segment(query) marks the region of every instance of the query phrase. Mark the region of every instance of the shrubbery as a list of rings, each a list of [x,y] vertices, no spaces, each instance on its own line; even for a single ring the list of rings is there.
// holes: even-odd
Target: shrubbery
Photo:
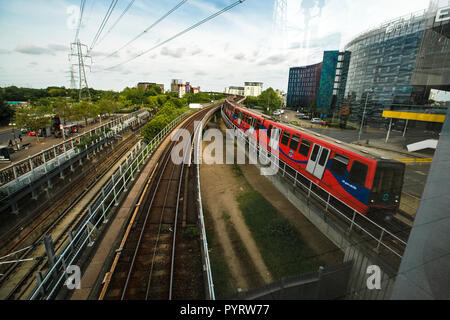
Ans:
[[[186,107],[182,105],[178,99],[170,98],[162,107],[155,116],[150,122],[146,124],[142,130],[142,135],[147,143],[151,141],[155,136],[169,124],[178,117],[189,110]]]

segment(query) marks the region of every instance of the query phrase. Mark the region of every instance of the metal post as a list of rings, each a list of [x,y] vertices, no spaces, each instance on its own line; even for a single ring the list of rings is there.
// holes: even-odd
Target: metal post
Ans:
[[[380,247],[381,243],[381,242],[385,232],[385,230],[383,227],[382,232],[382,233],[379,239],[378,244],[376,249],[377,253]]]
[[[393,119],[391,117],[389,127],[387,135],[386,140],[385,142],[387,143],[389,139],[392,126]]]
[[[403,137],[405,137],[408,125],[409,121],[407,118],[406,122],[403,134]]]
[[[362,133],[365,118],[366,112],[367,102],[368,104],[369,93],[367,93],[366,100],[365,104],[362,118],[361,123],[359,134],[358,141],[362,140],[361,139],[361,136],[363,132]]]

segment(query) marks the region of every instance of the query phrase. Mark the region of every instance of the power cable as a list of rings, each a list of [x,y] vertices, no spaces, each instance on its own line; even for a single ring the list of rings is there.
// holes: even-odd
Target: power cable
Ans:
[[[136,0],[132,0],[124,10],[117,20],[115,21],[111,27],[103,37],[97,44],[100,44],[111,32],[122,18],[131,7],[135,1]]]
[[[78,25],[76,33],[74,42],[76,42],[78,38],[82,22],[86,0],[81,0],[80,9],[80,16]]]
[[[214,18],[227,11],[247,0],[239,0],[219,11],[204,19],[190,27],[180,32],[168,39],[143,52],[139,54],[134,57],[127,60],[112,67],[107,68],[104,70],[110,70],[125,64],[135,59],[148,53],[153,50],[158,48],[169,42],[190,31],[201,25]]]
[[[131,40],[115,51],[109,55],[104,58],[106,58],[110,57],[114,55],[135,41],[146,33],[158,24],[175,11],[188,1],[189,0],[183,0],[165,14],[146,29]]]
[[[104,18],[95,36],[89,49],[90,52],[94,47],[96,44],[112,13],[118,1],[119,0],[112,0],[112,1]]]

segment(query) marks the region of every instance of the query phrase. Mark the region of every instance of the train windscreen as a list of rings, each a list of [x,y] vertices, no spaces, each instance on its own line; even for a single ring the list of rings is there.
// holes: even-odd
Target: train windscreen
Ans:
[[[405,164],[398,162],[379,162],[377,168],[374,180],[372,191],[372,197],[373,203],[389,205],[398,204],[402,191],[403,182],[405,169]]]

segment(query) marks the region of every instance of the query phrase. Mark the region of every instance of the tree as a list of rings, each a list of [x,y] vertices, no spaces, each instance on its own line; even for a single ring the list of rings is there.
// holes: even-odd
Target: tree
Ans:
[[[269,88],[261,93],[261,94],[258,98],[258,103],[259,105],[264,107],[266,113],[273,114],[274,111],[281,108],[283,104],[282,100],[278,95],[273,89],[274,88]]]
[[[26,127],[27,129],[36,133],[37,142],[39,143],[39,138],[38,133],[39,129],[47,127],[51,125],[52,117],[52,112],[51,107],[39,105],[30,105],[32,106],[21,108],[17,108],[15,115],[16,125],[19,127]]]
[[[14,108],[6,104],[7,103],[0,98],[0,123],[3,124],[8,124],[13,116],[15,111]]]

